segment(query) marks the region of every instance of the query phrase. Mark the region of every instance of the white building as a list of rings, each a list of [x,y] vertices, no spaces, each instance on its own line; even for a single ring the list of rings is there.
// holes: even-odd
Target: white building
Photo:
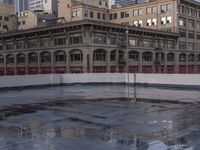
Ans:
[[[41,10],[45,12],[47,12],[51,14],[55,14],[57,17],[58,7],[58,1],[56,0],[29,0],[29,10],[33,11],[34,10]]]

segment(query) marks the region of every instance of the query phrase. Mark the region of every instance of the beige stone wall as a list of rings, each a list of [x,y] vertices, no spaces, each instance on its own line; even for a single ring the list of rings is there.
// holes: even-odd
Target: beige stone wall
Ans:
[[[83,4],[78,3],[80,4],[74,5],[74,3],[70,0],[60,0],[58,4],[58,16],[59,18],[64,17],[67,22],[83,20],[85,19],[96,20],[107,22],[108,20],[108,9],[107,9],[96,7],[89,5],[87,6]],[[99,13],[101,14],[101,18],[99,20],[97,17],[97,13]],[[86,15],[85,17],[86,9],[88,13],[88,18]],[[92,12],[93,13],[93,17],[91,17],[90,13]],[[103,19],[103,14],[105,14],[105,19]]]
[[[37,14],[32,13],[34,12],[28,11],[23,13],[25,13],[25,15],[23,16],[19,16],[18,21],[19,22],[21,23],[18,25],[18,29],[21,30],[27,29],[35,27],[37,27],[38,23],[37,21],[38,19]]]
[[[154,29],[158,29],[165,30],[170,29],[176,32],[177,32],[177,0],[171,1],[173,0],[159,0],[159,1],[143,3],[135,5],[131,5],[124,7],[111,9],[108,14],[112,14],[117,13],[117,19],[110,20],[110,22],[121,24],[129,23],[129,25],[133,25],[135,20],[136,21],[142,20],[143,23],[142,26],[143,27]],[[163,5],[164,4],[171,4],[172,7],[170,11],[163,13],[161,13],[161,5]],[[168,17],[166,16],[171,16],[172,18],[172,23],[167,24],[163,25],[161,23],[161,18],[164,17]],[[155,18],[157,19],[157,25],[151,26],[147,26],[147,19],[152,19]],[[156,7],[156,13],[152,14],[147,14],[147,8],[149,8],[150,7]],[[138,9],[142,9],[142,15],[138,16],[133,16],[133,11]],[[125,18],[121,18],[120,14],[122,13],[120,12],[128,12],[129,16],[130,17]]]
[[[7,30],[3,28],[6,26],[8,27],[8,31],[10,31],[14,30],[16,26],[15,27],[16,18],[15,13],[15,9],[14,5],[2,4],[0,4],[0,16],[2,16],[2,20],[0,20],[0,24],[1,24],[0,28],[0,32],[6,32]],[[3,18],[8,17],[8,21],[7,21]]]

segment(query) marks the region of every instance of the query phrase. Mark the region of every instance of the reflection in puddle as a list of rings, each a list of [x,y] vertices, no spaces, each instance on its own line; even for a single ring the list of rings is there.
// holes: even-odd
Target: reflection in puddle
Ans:
[[[174,141],[168,142],[169,146],[165,144],[160,141],[150,141],[143,139],[145,138],[140,138],[135,135],[134,137],[126,137],[122,138],[122,136],[117,135],[117,131],[112,130],[108,131],[96,129],[90,129],[84,128],[86,129],[66,128],[59,128],[42,130],[42,131],[38,130],[40,126],[40,125],[36,124],[32,124],[32,125],[21,127],[22,128],[16,127],[0,127],[0,145],[1,143],[0,149],[6,149],[11,146],[23,144],[32,140],[43,142],[43,144],[47,144],[48,142],[49,141],[55,138],[62,138],[66,139],[75,138],[85,138],[95,140],[100,140],[100,141],[108,143],[112,145],[123,145],[127,146],[132,150],[195,150],[191,147],[187,145],[187,141],[183,138],[177,139],[176,140],[178,144],[177,145]],[[172,143],[175,145],[171,145]]]

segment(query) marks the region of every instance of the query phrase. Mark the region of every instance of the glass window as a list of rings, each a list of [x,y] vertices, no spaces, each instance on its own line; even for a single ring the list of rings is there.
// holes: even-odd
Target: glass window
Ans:
[[[97,44],[106,44],[106,34],[104,33],[94,33],[94,43]]]
[[[70,36],[70,42],[69,40],[70,44],[75,44],[82,43],[82,34],[80,33],[71,33]]]

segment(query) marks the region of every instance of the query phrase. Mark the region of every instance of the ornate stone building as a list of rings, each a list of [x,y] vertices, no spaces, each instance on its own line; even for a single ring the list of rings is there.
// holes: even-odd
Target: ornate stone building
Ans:
[[[177,49],[178,34],[149,29],[129,26],[127,30],[124,25],[87,20],[78,21],[54,26],[37,28],[16,32],[12,32],[0,35],[0,75],[14,75],[35,74],[58,73],[85,73],[124,72],[128,68],[130,72],[134,72],[151,73],[155,72],[164,73],[200,73],[200,53],[194,52],[182,52]],[[128,31],[128,48],[126,45],[126,31]],[[128,58],[129,67],[127,67],[126,58]]]

